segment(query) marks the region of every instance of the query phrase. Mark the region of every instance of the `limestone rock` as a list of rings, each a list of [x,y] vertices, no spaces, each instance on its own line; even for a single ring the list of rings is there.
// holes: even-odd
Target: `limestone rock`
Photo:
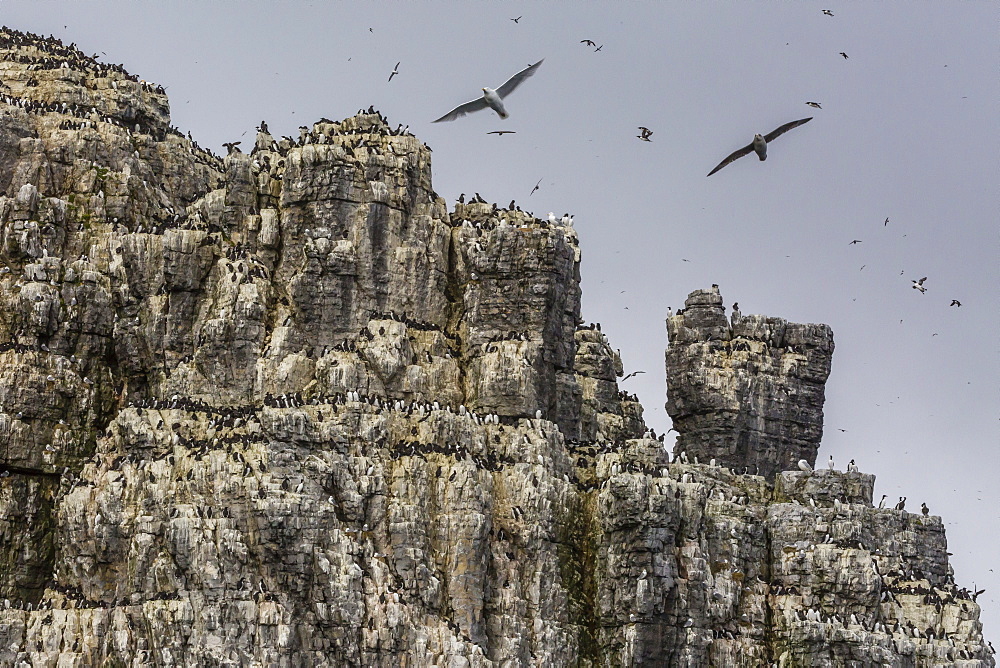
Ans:
[[[735,310],[731,322],[726,320],[718,287],[691,292],[682,311],[668,319],[669,344],[666,356],[668,399],[666,407],[679,434],[675,450],[706,461],[713,458],[727,466],[744,467],[771,479],[780,471],[794,469],[801,458],[813,466],[822,435],[824,391],[834,346],[832,332],[828,326],[790,323],[780,318],[741,315]]]
[[[726,324],[718,292],[694,292],[685,313],[671,320],[671,408],[686,450],[677,460],[644,424],[638,399],[620,390],[621,358],[597,326],[580,326],[580,248],[574,228],[478,201],[448,209],[431,187],[430,149],[374,111],[304,127],[299,138],[274,139],[262,124],[250,153],[218,158],[171,128],[163,90],[53,40],[0,30],[0,602],[0,665],[562,666],[994,665],[982,637],[976,596],[953,582],[940,519],[872,507],[873,476],[852,471],[778,472],[791,456],[814,460],[832,341],[828,328],[758,318]]]

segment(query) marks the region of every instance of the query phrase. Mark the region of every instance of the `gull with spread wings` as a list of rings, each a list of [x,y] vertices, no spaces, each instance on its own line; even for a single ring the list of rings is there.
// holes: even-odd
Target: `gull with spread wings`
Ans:
[[[493,109],[501,118],[506,119],[509,115],[504,108],[502,100],[517,88],[524,80],[533,75],[544,59],[517,73],[496,89],[482,87],[483,96],[458,106],[434,122],[452,121],[473,112],[489,108]]]
[[[791,129],[806,123],[813,119],[811,117],[784,124],[766,135],[755,134],[753,141],[746,146],[732,153],[714,168],[707,176],[710,176],[737,159],[754,152],[758,155],[760,161],[766,160],[767,154],[767,144]]]

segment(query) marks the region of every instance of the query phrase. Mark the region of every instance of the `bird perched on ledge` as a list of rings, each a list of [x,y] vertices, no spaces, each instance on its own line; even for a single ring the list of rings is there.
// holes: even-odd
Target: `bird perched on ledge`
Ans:
[[[752,142],[746,146],[732,153],[714,168],[707,176],[710,176],[737,159],[755,151],[761,162],[767,159],[767,144],[791,129],[804,124],[812,120],[812,116],[808,118],[802,119],[784,124],[766,135],[756,134]]]
[[[533,75],[544,59],[511,76],[507,81],[495,90],[487,87],[482,88],[483,96],[458,106],[440,118],[433,121],[434,123],[454,120],[470,113],[488,108],[493,109],[501,118],[506,119],[509,115],[504,108],[502,100],[517,88],[524,80]]]

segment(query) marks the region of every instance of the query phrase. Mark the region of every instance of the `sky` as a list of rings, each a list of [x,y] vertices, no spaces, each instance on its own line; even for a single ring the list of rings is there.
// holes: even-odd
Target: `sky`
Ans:
[[[742,311],[832,325],[836,341],[819,462],[832,454],[841,470],[852,457],[864,472],[877,474],[876,498],[907,496],[907,510],[918,511],[922,501],[945,519],[958,584],[980,588],[986,637],[1000,645],[1000,329],[997,174],[1000,137],[997,10],[991,2],[713,2],[515,3],[133,2],[0,0],[0,22],[11,27],[59,37],[168,89],[173,124],[222,155],[222,142],[251,139],[263,118],[275,135],[298,135],[297,127],[326,117],[337,121],[373,104],[395,124],[402,123],[433,149],[433,187],[450,202],[473,191],[503,206],[512,199],[537,215],[573,213],[582,249],[583,319],[601,326],[623,357],[626,372],[644,370],[621,386],[640,395],[647,421],[658,432],[666,430],[664,359],[666,309],[681,307],[688,292],[718,283],[727,306],[738,300]],[[486,110],[446,124],[429,122],[544,57],[538,72],[505,100],[508,120]],[[705,178],[726,155],[790,120],[814,118],[769,144],[766,163],[750,155]],[[652,129],[651,143],[638,140],[638,125]],[[926,276],[926,294],[911,288],[912,281]]]

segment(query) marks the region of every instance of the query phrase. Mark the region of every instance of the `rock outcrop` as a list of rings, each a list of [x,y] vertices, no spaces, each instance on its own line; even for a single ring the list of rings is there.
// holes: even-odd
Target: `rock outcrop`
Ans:
[[[573,226],[477,201],[448,208],[431,187],[430,150],[371,110],[336,123],[323,118],[296,138],[273,139],[263,123],[250,152],[217,158],[171,127],[164,91],[56,41],[5,29],[0,34],[0,567],[0,665],[565,666],[990,665],[973,594],[956,586],[948,563],[941,518],[872,507],[873,476],[854,471],[744,475],[737,448],[721,466],[672,461],[663,442],[645,427],[638,399],[618,390],[621,361],[597,326],[580,326],[579,247]],[[821,403],[820,361],[833,348],[826,329],[795,342],[786,337],[760,346],[815,346],[816,361],[802,362]],[[788,406],[761,392],[750,443],[770,438]],[[819,425],[810,417],[802,435],[773,451],[815,448]],[[688,447],[707,454],[732,448],[722,431]],[[756,367],[789,385],[794,374],[769,370],[777,353],[766,349]],[[676,326],[702,332],[692,305]]]
[[[667,411],[679,433],[674,451],[706,461],[714,459],[722,465],[756,472],[770,479],[782,471],[795,469],[801,459],[814,466],[822,435],[824,391],[834,347],[832,330],[825,325],[791,323],[781,318],[754,315],[744,316],[734,309],[731,321],[726,320],[722,298],[717,287],[691,292],[682,310],[667,319],[670,344],[666,354],[668,389]]]

